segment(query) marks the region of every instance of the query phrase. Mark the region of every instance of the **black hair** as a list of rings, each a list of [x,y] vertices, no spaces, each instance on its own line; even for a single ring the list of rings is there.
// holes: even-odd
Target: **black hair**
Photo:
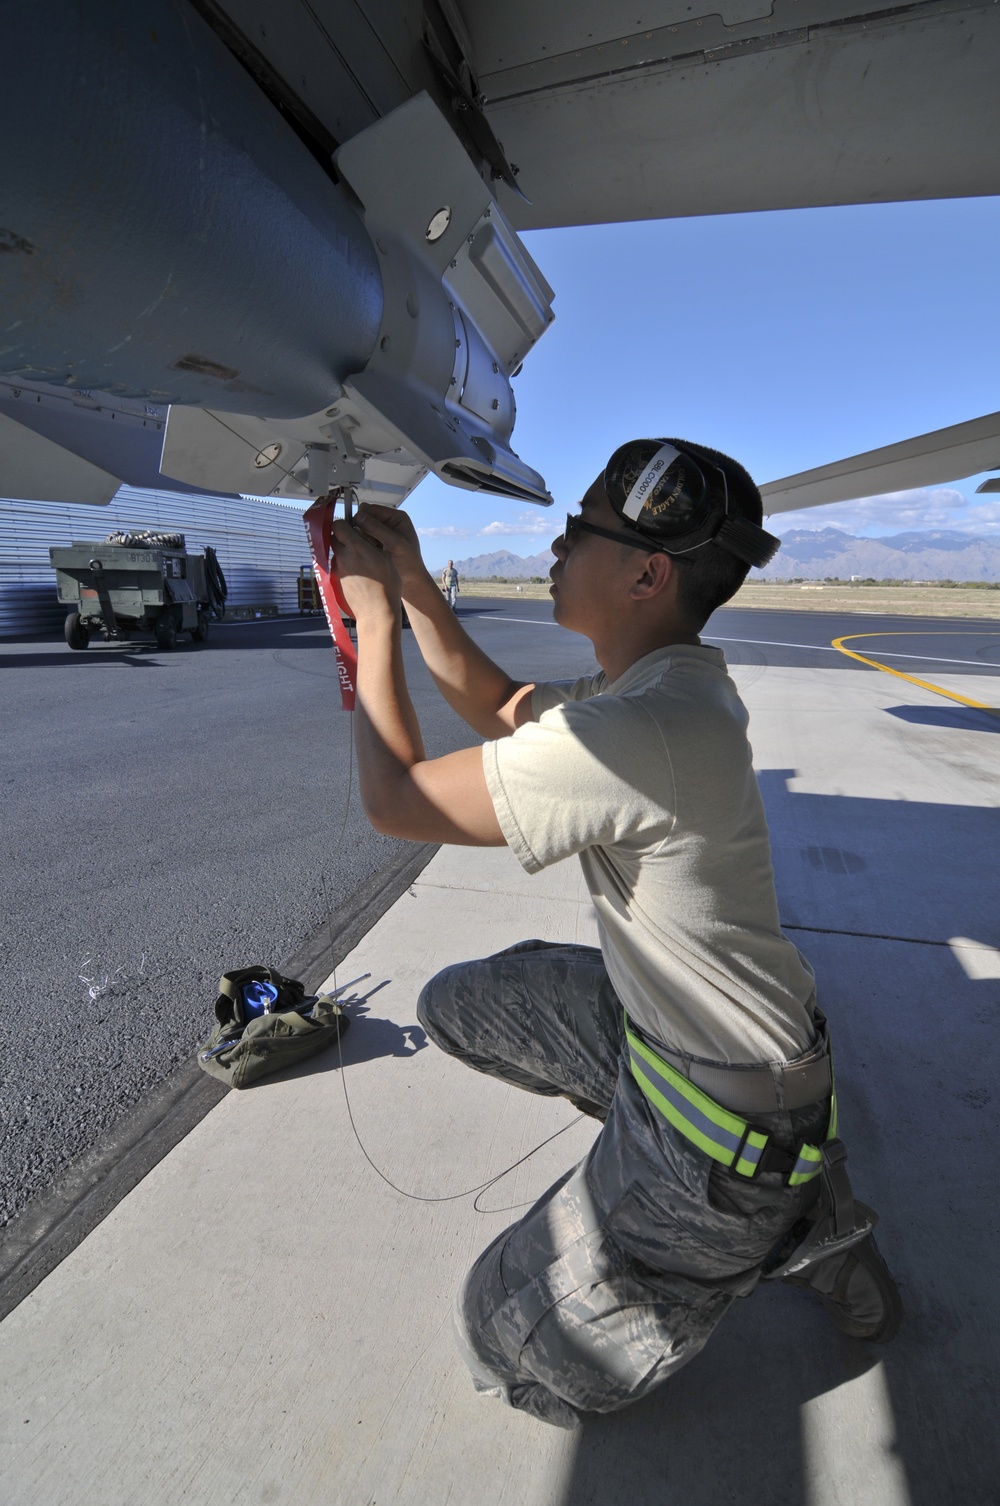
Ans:
[[[686,554],[671,556],[679,565],[678,605],[696,631],[701,629],[713,612],[731,598],[745,581],[750,566],[735,555],[710,542]],[[670,438],[667,442],[711,463],[724,473],[728,492],[729,516],[745,518],[758,525],[762,524],[763,508],[760,492],[748,472],[736,461],[721,452],[680,439]]]

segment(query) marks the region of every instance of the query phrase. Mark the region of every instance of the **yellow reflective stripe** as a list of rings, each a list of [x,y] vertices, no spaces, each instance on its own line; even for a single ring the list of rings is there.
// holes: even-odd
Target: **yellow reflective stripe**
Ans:
[[[760,1157],[770,1138],[766,1132],[751,1129],[747,1121],[725,1109],[649,1048],[629,1027],[626,1014],[625,1031],[629,1046],[632,1075],[646,1098],[674,1127],[712,1159],[748,1178],[756,1174]],[[787,1185],[796,1186],[813,1179],[822,1170],[822,1150],[813,1144],[803,1143],[799,1149],[795,1166],[789,1175]],[[640,1060],[646,1063],[671,1091],[690,1106],[692,1114],[719,1129],[722,1136],[733,1138],[737,1144],[728,1146],[712,1138],[687,1115],[679,1104],[665,1094],[640,1067]],[[832,1091],[829,1124],[825,1140],[836,1137],[838,1115],[836,1094]],[[734,1165],[737,1148],[741,1154]]]
[[[626,1020],[626,1035],[632,1051],[640,1056],[652,1067],[669,1081],[673,1087],[705,1117],[740,1140],[747,1128],[747,1121],[725,1109],[694,1085],[690,1080],[659,1057],[642,1042],[629,1028]]]
[[[808,1143],[803,1143],[798,1152],[796,1164],[788,1178],[789,1186],[800,1185],[818,1175],[822,1166],[822,1153],[820,1149]]]
[[[747,1159],[744,1154],[740,1158],[733,1169],[744,1176],[753,1177],[757,1168],[759,1155],[751,1160]],[[751,1130],[747,1136],[746,1146],[762,1151],[768,1141],[768,1135],[758,1131]]]
[[[634,1078],[649,1102],[681,1133],[711,1158],[747,1177],[753,1178],[761,1153],[770,1139],[766,1132],[751,1129],[747,1121],[723,1108],[645,1045],[629,1028],[626,1016],[626,1033],[630,1048],[630,1064]],[[659,1086],[642,1067],[643,1063],[659,1081]],[[713,1137],[712,1130],[718,1131],[718,1138]]]
[[[631,1063],[633,1076],[646,1097],[675,1128],[710,1157],[728,1166],[732,1165],[733,1152],[725,1149],[709,1138],[693,1125],[670,1100],[665,1097],[645,1075],[632,1057]]]

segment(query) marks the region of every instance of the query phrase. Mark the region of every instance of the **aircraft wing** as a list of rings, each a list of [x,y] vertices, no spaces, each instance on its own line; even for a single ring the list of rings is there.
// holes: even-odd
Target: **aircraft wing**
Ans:
[[[0,239],[0,467],[0,491],[32,489],[69,500],[99,500],[116,478],[216,491],[309,496],[331,485],[351,485],[361,497],[399,502],[428,470],[457,485],[547,503],[545,481],[513,450],[513,375],[552,320],[552,292],[517,235],[522,228],[813,205],[1000,193],[995,59],[1000,53],[1000,5],[990,0],[655,0],[630,12],[607,0],[228,0],[39,0],[9,10],[0,64],[7,125]]]
[[[903,491],[913,488],[941,484],[990,470],[1000,470],[1000,413],[994,413],[764,484],[761,488],[765,513],[771,515],[803,508]],[[989,480],[978,490],[1000,490]]]
[[[391,0],[198,0],[197,7],[260,82],[317,139],[341,144],[424,88],[431,90],[498,183],[518,182],[526,200],[501,189],[503,208],[518,229],[767,209],[1000,193],[996,59],[1000,52],[1000,7],[987,0],[653,0],[633,9],[608,0]]]
[[[511,206],[512,219],[521,228],[822,205],[971,195],[1000,192],[1000,159],[994,149],[998,125],[995,63],[1000,47],[1000,11],[994,6],[945,3],[872,4],[862,0],[719,0],[690,4],[669,0],[633,8],[590,1],[568,5],[555,0],[465,0],[468,23],[489,121],[515,164],[531,204]]]

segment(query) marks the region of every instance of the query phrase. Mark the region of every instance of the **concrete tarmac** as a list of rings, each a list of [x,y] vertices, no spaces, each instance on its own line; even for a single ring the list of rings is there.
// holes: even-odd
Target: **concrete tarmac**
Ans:
[[[49,1188],[75,1159],[90,1153],[185,1062],[209,1031],[218,979],[223,970],[253,962],[279,964],[341,912],[359,890],[404,858],[409,845],[374,833],[349,790],[350,718],[341,712],[331,644],[323,619],[308,617],[245,625],[212,626],[208,643],[196,648],[184,637],[172,654],[148,644],[103,645],[74,654],[59,638],[0,643],[4,717],[2,859],[0,871],[0,997],[5,1025],[0,1094],[0,1227]],[[491,633],[491,646],[536,677],[581,673],[593,663],[589,643],[559,629],[526,641],[523,630],[506,625]],[[439,754],[469,743],[469,731],[440,700],[406,632],[407,672],[429,752]]]
[[[813,963],[834,1034],[842,1121],[857,1192],[881,1211],[880,1243],[901,1284],[907,1321],[887,1350],[842,1339],[804,1293],[766,1286],[730,1314],[702,1357],[639,1407],[562,1435],[475,1395],[447,1335],[449,1296],[470,1257],[584,1150],[594,1128],[557,1101],[537,1100],[472,1074],[425,1045],[414,1018],[415,992],[434,968],[532,934],[590,940],[594,920],[572,863],[528,879],[507,853],[445,848],[337,970],[340,982],[372,970],[343,1052],[222,1102],[0,1326],[0,1466],[11,1505],[270,1502],[395,1506],[589,1506],[620,1499],[642,1506],[942,1506],[994,1506],[1000,1463],[995,1427],[1000,1307],[994,1277],[1000,928],[997,906],[997,718],[966,703],[1000,706],[994,628],[967,622],[947,646],[925,632],[906,646],[908,680],[826,650],[844,632],[914,630],[913,621],[829,622],[761,612],[718,615],[705,638],[722,643],[750,712],[755,761],[768,810],[783,924]],[[495,611],[470,622],[480,643],[514,667],[497,645],[501,630],[556,659],[573,644],[584,670],[589,650],[518,602],[504,629]],[[485,1194],[461,1197],[559,1130],[563,1133]]]

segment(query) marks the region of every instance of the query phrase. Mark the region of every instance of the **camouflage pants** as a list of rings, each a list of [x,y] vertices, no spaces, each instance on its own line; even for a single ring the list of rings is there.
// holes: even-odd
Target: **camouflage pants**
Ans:
[[[424,986],[417,1015],[434,1043],[476,1069],[533,1092],[588,1100],[608,1112],[605,1127],[586,1157],[484,1251],[467,1274],[456,1301],[454,1335],[478,1389],[499,1395],[510,1404],[558,1426],[576,1426],[581,1412],[616,1410],[651,1391],[697,1354],[735,1298],[754,1290],[765,1255],[815,1199],[815,1184],[789,1190],[774,1172],[749,1182],[712,1161],[649,1107],[629,1072],[620,1005],[596,948],[526,941],[484,960],[450,966]],[[825,1101],[803,1110],[754,1116],[782,1147],[824,1135],[829,1104]]]

